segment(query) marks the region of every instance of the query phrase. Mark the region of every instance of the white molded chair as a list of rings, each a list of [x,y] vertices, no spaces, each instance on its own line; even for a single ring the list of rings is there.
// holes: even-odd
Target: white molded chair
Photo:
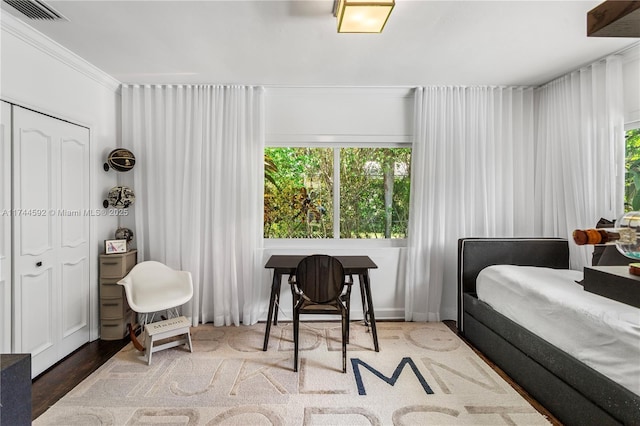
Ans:
[[[181,317],[178,308],[191,300],[193,295],[193,287],[191,273],[187,271],[176,271],[160,262],[152,261],[146,261],[137,264],[118,284],[124,286],[127,301],[132,310],[138,314],[141,325],[143,329],[145,346],[140,345],[132,331],[131,336],[132,340],[137,349],[145,351],[148,364],[150,364],[152,353],[167,348],[187,344],[190,351],[192,350],[189,322],[185,317]],[[185,335],[182,339],[175,340],[158,346],[153,346],[156,340],[165,339],[179,335]],[[155,313],[166,312],[166,319],[158,322],[153,321]]]

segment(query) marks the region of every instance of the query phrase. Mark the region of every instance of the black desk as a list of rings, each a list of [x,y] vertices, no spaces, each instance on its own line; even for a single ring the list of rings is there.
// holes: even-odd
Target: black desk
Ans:
[[[375,318],[371,294],[369,275],[369,269],[376,269],[377,265],[367,256],[335,256],[342,264],[346,275],[357,275],[359,278],[362,303],[365,324],[371,326],[375,351],[379,351]],[[273,324],[277,326],[277,318],[278,314],[277,309],[274,309],[277,301],[279,303],[282,276],[295,274],[298,263],[306,256],[302,255],[272,255],[266,264],[265,268],[274,270],[266,328],[264,340],[263,351],[267,350],[272,318],[273,318]]]

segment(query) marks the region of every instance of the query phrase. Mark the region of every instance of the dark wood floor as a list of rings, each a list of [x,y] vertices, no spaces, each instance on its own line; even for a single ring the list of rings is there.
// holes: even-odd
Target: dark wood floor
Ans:
[[[106,341],[98,340],[85,345],[51,368],[34,379],[32,386],[32,420],[34,420],[98,368],[128,343],[129,338],[115,341]],[[535,408],[542,414],[547,417],[553,425],[562,426],[560,422],[556,419],[544,408],[482,354],[471,345],[465,341],[473,350]],[[456,321],[444,321],[448,327],[457,333]]]
[[[129,342],[129,338],[113,341],[97,340],[84,345],[64,359],[34,379],[32,383],[32,421],[42,414],[50,407],[114,355]]]

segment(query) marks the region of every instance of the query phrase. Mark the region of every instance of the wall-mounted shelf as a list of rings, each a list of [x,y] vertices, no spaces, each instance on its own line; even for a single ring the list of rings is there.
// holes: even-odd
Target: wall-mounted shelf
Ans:
[[[587,13],[587,35],[591,37],[640,37],[640,1],[619,1],[607,0]]]

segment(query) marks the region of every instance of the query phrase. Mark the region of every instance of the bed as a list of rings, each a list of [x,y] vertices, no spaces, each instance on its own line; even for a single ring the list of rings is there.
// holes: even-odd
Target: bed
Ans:
[[[628,383],[624,386],[556,346],[531,331],[535,326],[520,325],[478,298],[476,285],[478,276],[482,270],[493,265],[514,265],[539,267],[561,270],[569,270],[569,250],[567,240],[547,238],[465,238],[458,241],[458,262],[459,266],[458,287],[458,327],[461,335],[483,353],[563,423],[569,425],[640,424],[640,396],[631,390]],[[523,296],[518,289],[517,298],[527,299],[531,296]],[[572,276],[577,282],[581,275],[578,271]]]

